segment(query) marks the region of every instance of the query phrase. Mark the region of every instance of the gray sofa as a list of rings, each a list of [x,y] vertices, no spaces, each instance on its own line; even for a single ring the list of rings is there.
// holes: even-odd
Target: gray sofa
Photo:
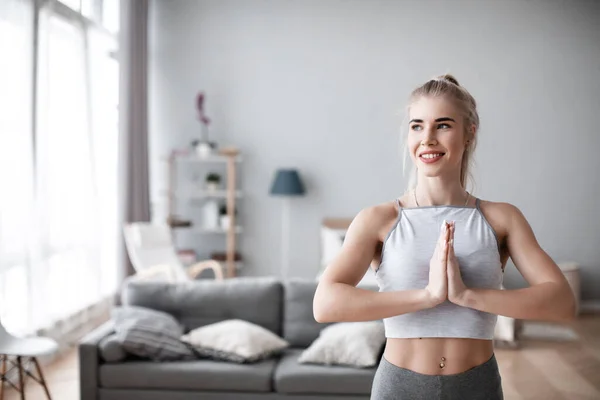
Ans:
[[[112,322],[107,322],[83,338],[79,344],[81,400],[181,400],[200,399],[215,400],[230,399],[249,400],[260,399],[329,400],[368,399],[376,368],[365,369],[346,367],[301,364],[297,362],[298,355],[315,340],[326,325],[317,323],[313,318],[312,305],[316,282],[309,280],[291,280],[284,283],[271,278],[235,278],[222,281],[195,281],[187,283],[127,282],[120,297],[124,305],[136,305],[167,312],[175,316],[187,330],[226,319],[239,318],[259,325],[283,337],[292,346],[280,356],[253,364],[239,364],[208,360],[163,362],[129,359],[118,362],[105,362],[100,350],[103,340],[113,333]]]

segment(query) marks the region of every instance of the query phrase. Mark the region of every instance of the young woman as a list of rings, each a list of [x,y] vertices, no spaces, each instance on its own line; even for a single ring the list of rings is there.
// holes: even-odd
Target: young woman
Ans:
[[[575,299],[566,280],[556,264],[540,247],[529,224],[518,208],[510,204],[479,200],[466,190],[470,162],[476,145],[479,120],[475,99],[451,75],[445,75],[431,80],[414,90],[410,97],[406,147],[415,166],[412,181],[416,178],[416,184],[397,200],[360,210],[349,227],[342,250],[321,277],[314,299],[314,317],[319,322],[361,321],[383,319],[387,339],[384,353],[374,379],[371,397],[376,400],[399,399],[476,399],[495,400],[503,398],[501,379],[494,354],[493,336],[498,314],[519,319],[555,320],[571,320],[575,313]],[[501,290],[505,265],[509,256],[530,287],[517,290]],[[355,288],[372,264],[380,290],[376,292]]]

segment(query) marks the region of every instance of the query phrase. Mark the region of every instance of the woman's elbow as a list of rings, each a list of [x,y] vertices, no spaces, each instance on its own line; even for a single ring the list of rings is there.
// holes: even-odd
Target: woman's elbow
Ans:
[[[313,304],[313,315],[316,322],[321,323],[325,323],[329,322],[326,314],[322,308],[315,304]]]
[[[319,285],[313,299],[313,316],[316,322],[321,323],[325,323],[332,322],[331,319],[332,318],[331,314],[332,308],[328,300],[329,296],[326,292],[326,289]]]
[[[560,307],[556,307],[552,312],[557,322],[567,322],[575,320],[577,316],[577,302],[574,294],[570,287],[571,286],[566,286],[563,291],[564,295],[560,296],[560,302],[559,300]],[[561,310],[558,313],[557,310]]]
[[[565,307],[565,310],[564,321],[572,321],[576,319],[577,318],[578,310],[577,302],[573,293],[570,291],[571,292],[569,296],[568,295],[568,299],[567,304],[569,305]]]

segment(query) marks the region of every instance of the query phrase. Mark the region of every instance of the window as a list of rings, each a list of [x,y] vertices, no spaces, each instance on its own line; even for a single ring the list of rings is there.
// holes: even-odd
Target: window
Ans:
[[[0,67],[0,185],[7,189],[0,198],[0,316],[4,324],[12,331],[26,333],[51,325],[114,292],[117,285],[117,247],[119,236],[117,209],[118,102],[118,61],[114,56],[117,52],[119,0],[47,0],[42,2],[31,0],[2,0],[0,7],[0,54],[4,55]]]

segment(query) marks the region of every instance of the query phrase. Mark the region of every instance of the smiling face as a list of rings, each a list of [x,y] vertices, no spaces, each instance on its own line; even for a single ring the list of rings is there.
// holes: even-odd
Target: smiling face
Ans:
[[[443,175],[459,175],[467,139],[465,133],[464,119],[460,112],[453,103],[442,96],[431,97],[427,96],[422,96],[410,105],[409,116],[408,146],[412,159],[419,171],[420,175],[431,177]]]

